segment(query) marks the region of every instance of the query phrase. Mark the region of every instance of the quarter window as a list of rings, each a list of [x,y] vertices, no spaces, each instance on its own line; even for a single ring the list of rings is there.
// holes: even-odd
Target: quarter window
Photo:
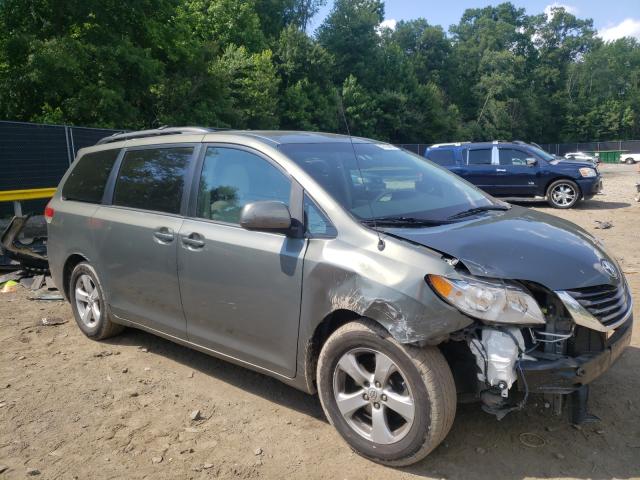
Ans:
[[[128,151],[124,157],[117,177],[113,201],[114,205],[129,207],[174,214],[179,214],[184,187],[186,173],[193,151],[193,147],[177,147],[175,148],[164,148],[137,150]]]
[[[85,154],[74,163],[71,172],[62,189],[62,197],[66,200],[72,200],[91,203],[101,203],[106,183],[120,150],[107,150]]]
[[[492,149],[477,149],[473,150],[468,150],[468,165],[490,165],[492,162]]]
[[[230,223],[239,224],[241,211],[246,204],[258,201],[270,200],[281,201],[288,206],[291,186],[290,180],[279,170],[264,159],[252,153],[239,149],[215,147],[209,147],[206,153],[199,185],[197,217]]]
[[[306,232],[313,237],[334,237],[337,233],[336,229],[326,216],[315,203],[314,201],[305,194],[304,197],[304,202],[305,224]]]

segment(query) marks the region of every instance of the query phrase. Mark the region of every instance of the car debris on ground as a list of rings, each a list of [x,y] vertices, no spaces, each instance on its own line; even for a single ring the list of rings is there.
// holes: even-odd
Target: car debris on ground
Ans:
[[[5,282],[0,290],[0,293],[12,293],[16,291],[18,286],[20,285],[19,283],[13,280],[8,280],[10,281]]]
[[[30,215],[13,217],[4,231],[0,236],[0,244],[2,248],[2,255],[10,262],[2,266],[6,269],[12,268],[26,270],[36,273],[47,273],[49,269],[47,255],[47,243],[46,228],[40,217],[33,217]],[[33,218],[32,222],[29,221]]]
[[[61,301],[65,299],[60,293],[50,277],[43,274],[34,274],[34,272],[27,270],[18,270],[0,276],[0,293],[11,293],[16,292],[18,288],[24,288],[35,293],[31,297],[27,297],[31,300],[42,301]]]
[[[67,321],[67,320],[60,317],[43,317],[41,320],[41,324],[44,326],[53,326],[60,325],[68,322]]]
[[[609,221],[607,221],[595,220],[596,226],[593,228],[598,229],[603,229],[601,230],[609,229],[613,227],[613,223]]]

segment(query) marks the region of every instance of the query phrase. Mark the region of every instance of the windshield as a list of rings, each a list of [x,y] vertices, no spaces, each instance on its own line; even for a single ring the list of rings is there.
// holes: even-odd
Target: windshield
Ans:
[[[541,149],[531,145],[528,145],[528,147],[531,151],[547,161],[550,161],[555,160],[556,157]]]
[[[435,165],[424,158],[410,153],[388,144],[356,143],[352,147],[351,143],[325,143],[321,144],[284,144],[279,148],[308,173],[343,207],[360,220],[395,218],[431,221],[445,221],[456,214],[476,208],[490,207],[496,204],[490,197],[450,172]],[[354,154],[354,148],[358,158],[357,163]]]

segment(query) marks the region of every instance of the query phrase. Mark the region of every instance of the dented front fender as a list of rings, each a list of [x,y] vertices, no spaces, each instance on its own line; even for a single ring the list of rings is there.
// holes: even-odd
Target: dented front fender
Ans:
[[[375,241],[370,245],[357,248],[347,242],[337,239],[310,240],[305,257],[301,317],[302,333],[310,336],[317,326],[332,313],[343,309],[376,321],[386,328],[395,339],[402,343],[439,343],[451,333],[472,324],[471,320],[440,300],[427,284],[424,278],[427,273],[445,275],[452,272],[452,267],[443,261],[440,254],[431,250],[388,237],[383,251],[379,251]]]

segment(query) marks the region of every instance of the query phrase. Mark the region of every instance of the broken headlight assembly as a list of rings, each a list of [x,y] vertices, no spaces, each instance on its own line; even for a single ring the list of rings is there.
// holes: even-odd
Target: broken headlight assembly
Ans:
[[[488,323],[525,325],[536,325],[545,324],[545,318],[535,299],[523,288],[513,282],[498,280],[483,280],[467,275],[460,275],[455,278],[429,274],[426,279],[430,286],[442,299],[462,312],[472,317]]]

